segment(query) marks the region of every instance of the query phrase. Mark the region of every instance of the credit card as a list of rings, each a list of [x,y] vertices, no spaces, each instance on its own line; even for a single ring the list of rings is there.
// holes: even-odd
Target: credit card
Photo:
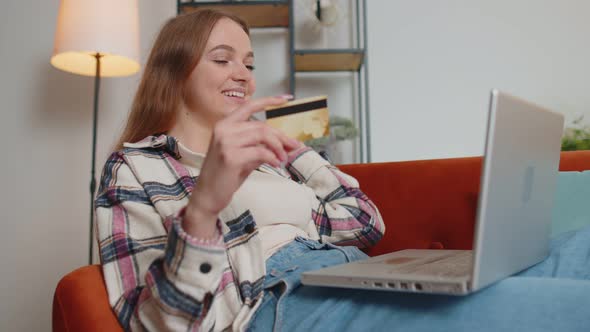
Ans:
[[[317,96],[315,97],[297,99],[276,107],[267,108],[265,113],[267,124],[282,131],[288,136],[303,142],[311,139],[323,137],[329,135],[329,114],[327,104],[327,96]]]

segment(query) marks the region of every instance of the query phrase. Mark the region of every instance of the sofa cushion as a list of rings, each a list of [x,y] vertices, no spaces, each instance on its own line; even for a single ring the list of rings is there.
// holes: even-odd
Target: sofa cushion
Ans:
[[[586,225],[590,225],[590,205],[588,201],[590,197],[590,171],[585,171],[581,172],[559,172],[553,210],[552,215],[552,237],[568,231],[578,229]]]

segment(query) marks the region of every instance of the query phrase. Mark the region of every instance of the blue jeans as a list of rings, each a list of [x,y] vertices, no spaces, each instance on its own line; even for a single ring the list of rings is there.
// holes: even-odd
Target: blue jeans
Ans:
[[[515,276],[507,278],[483,290],[465,297],[402,293],[305,286],[300,284],[300,274],[305,271],[361,259],[367,256],[355,247],[339,247],[302,238],[298,238],[284,247],[267,260],[267,274],[264,286],[265,292],[261,305],[250,322],[249,331],[454,331],[590,331],[590,248],[590,226],[580,231],[565,234],[553,240],[549,259]]]

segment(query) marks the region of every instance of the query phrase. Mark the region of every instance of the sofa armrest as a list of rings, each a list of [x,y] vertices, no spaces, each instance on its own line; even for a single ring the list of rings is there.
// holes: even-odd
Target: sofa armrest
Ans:
[[[102,273],[99,265],[90,265],[78,269],[68,274],[62,278],[58,284],[55,292],[53,301],[52,322],[53,331],[84,331],[88,332],[99,331],[123,331],[110,307]]]

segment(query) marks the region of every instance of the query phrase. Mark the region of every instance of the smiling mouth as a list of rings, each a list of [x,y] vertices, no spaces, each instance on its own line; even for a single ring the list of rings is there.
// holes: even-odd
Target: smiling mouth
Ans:
[[[244,92],[234,91],[225,91],[221,93],[225,96],[232,97],[234,97],[242,99],[245,97],[245,93]]]

